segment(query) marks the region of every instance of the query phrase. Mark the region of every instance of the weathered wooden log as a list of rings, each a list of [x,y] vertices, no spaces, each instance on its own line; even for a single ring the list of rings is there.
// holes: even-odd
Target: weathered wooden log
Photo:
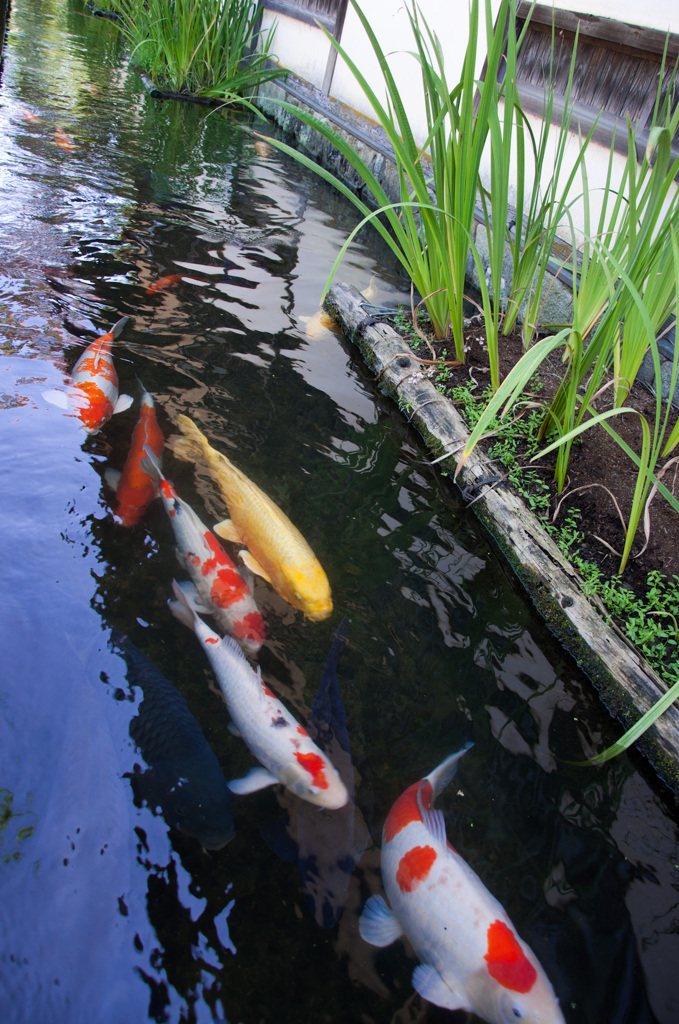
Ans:
[[[477,447],[461,468],[457,481],[465,494],[474,494],[474,511],[502,550],[549,626],[597,688],[608,710],[628,728],[668,690],[665,684],[615,626],[607,621],[608,615],[599,598],[584,595],[580,577],[523,502],[507,485],[483,482],[502,478],[502,471]],[[395,399],[419,431],[434,457],[445,456],[444,467],[450,471],[457,466],[457,453],[461,452],[470,434],[453,403],[434,388],[405,340],[391,326],[381,323],[366,324],[365,298],[352,287],[340,284],[331,287],[323,307],[363,353],[365,361],[374,370],[381,389]],[[679,708],[673,704],[637,744],[660,776],[675,792],[679,792]]]

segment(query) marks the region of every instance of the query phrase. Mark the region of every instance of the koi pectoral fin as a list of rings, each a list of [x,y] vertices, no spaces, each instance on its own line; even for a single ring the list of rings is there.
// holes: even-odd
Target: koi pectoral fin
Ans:
[[[382,896],[378,895],[372,897],[368,900],[359,920],[359,931],[361,936],[366,942],[379,947],[388,946],[403,934],[402,927]]]
[[[256,792],[269,786],[278,783],[278,779],[264,767],[254,767],[244,778],[236,779],[226,782],[230,791],[238,795],[245,795]]]
[[[117,491],[121,476],[121,472],[111,467],[107,467],[104,474],[104,480],[106,484],[112,491],[117,492]]]
[[[261,577],[269,583],[272,583],[270,576],[253,555],[246,549],[242,549],[239,553],[239,557],[246,567],[254,574]]]
[[[125,394],[121,394],[117,400],[113,410],[113,414],[119,413],[124,411],[132,405],[134,400],[132,396]]]
[[[461,1009],[472,1010],[466,998],[453,990],[446,984],[437,970],[431,964],[420,964],[413,972],[412,980],[414,988],[426,1001],[451,1010]]]
[[[239,544],[244,543],[234,524],[231,519],[226,519],[217,524],[213,528],[213,532],[223,539]]]
[[[55,406],[62,409],[69,409],[68,393],[58,389],[49,389],[42,392],[42,396],[46,401]]]

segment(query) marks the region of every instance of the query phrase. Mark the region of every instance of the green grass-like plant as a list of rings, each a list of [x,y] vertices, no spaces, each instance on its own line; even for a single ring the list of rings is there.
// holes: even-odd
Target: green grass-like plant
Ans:
[[[280,105],[317,131],[340,152],[367,187],[378,209],[371,207],[336,176],[284,142],[271,138],[270,142],[330,182],[355,205],[364,217],[339,251],[325,286],[326,293],[348,248],[363,225],[371,222],[395,254],[424,301],[436,338],[453,338],[456,359],[464,363],[464,302],[465,280],[478,196],[479,170],[492,123],[494,133],[512,132],[516,57],[520,40],[516,39],[515,6],[512,0],[502,0],[495,22],[490,0],[483,0],[486,26],[486,71],[483,83],[475,78],[481,35],[479,28],[481,0],[470,0],[468,44],[459,81],[452,83],[446,77],[443,45],[424,20],[416,4],[407,7],[415,50],[410,51],[420,70],[426,113],[427,137],[419,146],[387,58],[357,0],[351,1],[378,61],[387,98],[383,101],[356,64],[334,38],[328,37],[354,76],[393,147],[399,182],[399,198],[393,203],[362,155],[326,122],[287,102]],[[500,67],[504,67],[508,101],[506,116],[500,109],[506,85],[497,85]],[[506,213],[496,217],[494,232],[506,237]],[[508,178],[510,145],[506,145],[500,175]],[[505,56],[503,51],[507,31],[512,41]]]
[[[156,86],[167,91],[244,104],[255,109],[246,97],[257,85],[282,75],[280,69],[267,68],[266,63],[271,55],[274,25],[263,36],[258,29],[260,12],[249,0],[214,0],[210,3],[200,0],[111,0],[111,6],[120,16],[121,30],[132,46],[131,60],[149,75]]]

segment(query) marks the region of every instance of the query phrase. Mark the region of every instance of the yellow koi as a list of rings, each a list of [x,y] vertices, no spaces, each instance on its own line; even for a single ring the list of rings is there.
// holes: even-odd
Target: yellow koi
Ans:
[[[174,443],[173,450],[177,458],[205,465],[218,484],[231,517],[214,527],[214,532],[224,539],[245,545],[248,550],[240,552],[242,560],[251,571],[267,580],[282,597],[313,621],[325,620],[332,612],[332,601],[327,577],[311,548],[300,533],[275,503],[222,454],[212,447],[205,436],[190,418],[180,414],[177,422],[184,436]]]

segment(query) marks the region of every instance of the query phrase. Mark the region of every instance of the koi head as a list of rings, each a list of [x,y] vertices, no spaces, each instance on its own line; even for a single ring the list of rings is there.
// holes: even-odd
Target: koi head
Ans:
[[[488,929],[485,967],[473,975],[469,982],[469,992],[475,1012],[495,1024],[566,1024],[553,989],[544,971],[526,945],[519,939],[506,921],[498,919],[492,922]]]
[[[312,621],[323,621],[331,615],[333,607],[329,584],[326,576],[321,566],[317,564],[315,571],[293,571],[289,573],[291,594],[285,595],[293,606],[303,611],[304,615]]]
[[[112,414],[114,406],[109,396],[105,394],[95,382],[85,380],[74,383],[71,399],[78,416],[87,432],[93,433],[99,430]]]
[[[342,807],[348,802],[348,792],[337,772],[326,758],[312,751],[305,753],[298,751],[294,755],[298,765],[289,765],[286,771],[286,777],[281,779],[285,786],[301,798],[320,807],[334,810]]]

